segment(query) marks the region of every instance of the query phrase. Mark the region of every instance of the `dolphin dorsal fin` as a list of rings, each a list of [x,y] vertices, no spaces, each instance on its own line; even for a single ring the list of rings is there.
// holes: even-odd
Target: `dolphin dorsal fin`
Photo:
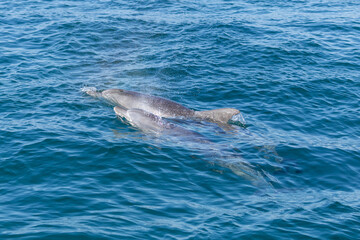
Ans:
[[[205,120],[217,122],[224,123],[226,124],[232,117],[233,116],[240,113],[240,111],[236,109],[230,108],[220,108],[222,109],[218,109],[203,111],[196,111],[194,116],[197,118],[203,119]]]

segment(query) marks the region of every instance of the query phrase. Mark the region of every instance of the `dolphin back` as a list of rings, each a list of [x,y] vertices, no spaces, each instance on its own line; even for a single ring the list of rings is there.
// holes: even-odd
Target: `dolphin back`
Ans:
[[[144,114],[151,113],[156,116],[168,118],[184,117],[191,118],[195,118],[213,122],[216,122],[226,124],[235,115],[240,114],[239,110],[232,108],[225,108],[203,111],[195,111],[173,101],[163,98],[121,89],[108,89],[103,91],[99,91],[95,88],[91,87],[82,88],[82,91],[93,97],[104,99],[114,105],[119,106],[127,110],[132,109],[139,109],[132,114]],[[147,113],[142,113],[138,112],[141,109]]]
[[[220,108],[222,109],[218,109],[203,111],[195,111],[195,115],[193,115],[197,118],[202,119],[209,121],[218,122],[226,124],[233,116],[239,114],[240,112],[239,110],[232,108]]]

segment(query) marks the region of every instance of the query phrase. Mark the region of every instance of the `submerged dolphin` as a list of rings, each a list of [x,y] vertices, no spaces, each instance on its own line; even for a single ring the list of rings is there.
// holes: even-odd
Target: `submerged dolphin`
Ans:
[[[170,122],[158,116],[140,109],[132,108],[134,109],[124,109],[117,106],[113,108],[117,116],[124,118],[132,125],[144,131],[145,132],[149,132],[157,134],[164,134],[173,136],[190,137],[198,141],[204,142],[208,142],[203,135],[193,131],[184,128]]]
[[[240,176],[250,181],[254,184],[268,184],[260,172],[254,170],[252,165],[243,161],[239,159],[239,156],[237,156],[237,161],[235,158],[233,161],[221,160],[222,156],[220,149],[213,148],[212,142],[208,140],[202,135],[198,133],[184,128],[170,122],[169,121],[158,116],[140,109],[124,109],[117,106],[113,108],[117,116],[124,118],[132,125],[140,129],[145,132],[149,132],[157,134],[162,134],[184,138],[190,137],[191,139],[201,143],[205,143],[209,144],[207,149],[207,153],[209,157],[215,159],[214,163],[222,167],[228,168],[233,171],[236,175]]]
[[[238,114],[241,112],[239,110],[231,108],[224,108],[212,110],[204,111],[195,111],[188,108],[180,104],[170,100],[163,98],[140,93],[121,89],[110,89],[102,91],[98,91],[90,89],[85,92],[94,97],[101,97],[118,106],[120,106],[126,109],[140,109],[158,116],[168,118],[179,118],[179,117],[200,119],[215,122],[226,124],[233,116]]]

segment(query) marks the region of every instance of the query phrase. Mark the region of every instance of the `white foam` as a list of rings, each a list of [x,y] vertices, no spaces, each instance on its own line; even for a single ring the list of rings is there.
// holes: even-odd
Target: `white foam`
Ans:
[[[231,119],[231,121],[240,123],[244,125],[246,125],[246,123],[245,119],[241,113],[240,113],[236,115],[234,115]]]

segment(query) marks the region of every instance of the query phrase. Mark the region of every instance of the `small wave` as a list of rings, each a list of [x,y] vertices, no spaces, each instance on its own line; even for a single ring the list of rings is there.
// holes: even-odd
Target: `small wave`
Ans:
[[[233,116],[230,120],[232,122],[236,124],[246,125],[246,123],[245,119],[241,113],[238,114]]]

